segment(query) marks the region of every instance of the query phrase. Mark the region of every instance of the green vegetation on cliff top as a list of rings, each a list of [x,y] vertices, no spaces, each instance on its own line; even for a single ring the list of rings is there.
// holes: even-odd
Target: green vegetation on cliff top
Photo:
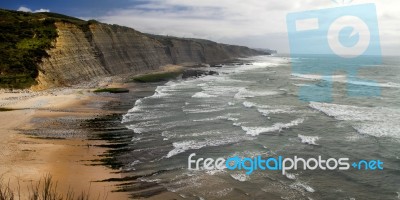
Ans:
[[[38,63],[40,63],[42,59],[49,56],[46,50],[52,48],[57,35],[57,31],[54,23],[58,21],[73,23],[77,25],[86,31],[89,24],[94,22],[93,20],[87,21],[55,13],[29,13],[17,11],[5,10],[0,9],[0,88],[26,88],[36,83],[35,80],[38,74]]]

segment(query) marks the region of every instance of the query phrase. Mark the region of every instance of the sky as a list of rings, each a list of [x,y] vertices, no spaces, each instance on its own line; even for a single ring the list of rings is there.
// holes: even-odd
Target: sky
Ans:
[[[344,6],[372,3],[376,5],[378,18],[380,41],[383,55],[400,55],[400,1],[392,0],[277,0],[196,0],[99,0],[95,1],[91,0],[12,0],[0,2],[1,8],[31,12],[56,12],[84,19],[95,19],[105,23],[116,24],[131,27],[142,32],[183,37],[208,39],[218,42],[241,45],[257,48],[268,48],[276,50],[280,53],[290,53],[288,33],[286,22],[286,17],[289,13],[328,8],[340,8]]]

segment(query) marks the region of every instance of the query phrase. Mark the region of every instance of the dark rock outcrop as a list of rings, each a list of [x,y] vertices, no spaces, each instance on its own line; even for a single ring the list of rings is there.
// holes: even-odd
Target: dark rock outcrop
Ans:
[[[188,70],[184,70],[182,74],[182,78],[184,79],[194,77],[198,77],[208,75],[218,75],[218,72],[209,70],[193,69],[186,69]]]

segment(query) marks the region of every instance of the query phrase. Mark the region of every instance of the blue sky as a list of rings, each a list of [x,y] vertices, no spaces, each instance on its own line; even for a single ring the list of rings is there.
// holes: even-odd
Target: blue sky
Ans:
[[[156,34],[208,39],[219,42],[255,47],[275,49],[282,53],[289,53],[289,47],[286,20],[287,13],[343,6],[367,3],[376,3],[382,49],[384,55],[400,55],[400,27],[398,23],[400,19],[400,1],[390,0],[295,0],[288,1],[276,0],[172,0],[53,0],[1,0],[0,4],[1,8],[30,11],[34,12],[38,10],[55,12],[85,19],[95,19],[102,22],[127,26],[143,32]]]
[[[0,1],[0,7],[3,8],[15,10],[22,6],[29,8],[33,10],[46,9],[50,10],[52,12],[60,13],[73,16],[88,17],[93,17],[103,15],[108,11],[115,9],[118,9],[130,7],[143,3],[143,1],[116,0],[95,0],[97,1],[89,0],[11,0],[7,1]]]

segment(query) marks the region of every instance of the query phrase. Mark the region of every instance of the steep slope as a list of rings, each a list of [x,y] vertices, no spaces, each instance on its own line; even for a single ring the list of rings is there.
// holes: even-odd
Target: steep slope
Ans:
[[[29,69],[29,75],[37,84],[32,81],[26,83],[23,87],[34,85],[33,89],[44,89],[52,87],[72,85],[98,77],[139,72],[155,69],[167,64],[212,63],[222,62],[233,58],[264,54],[263,52],[240,46],[221,44],[206,40],[171,37],[144,34],[133,29],[121,26],[104,24],[92,20],[86,21],[54,13],[26,13],[14,11],[0,10],[2,15],[14,20],[14,22],[0,20],[9,27],[16,22],[25,31],[29,31],[30,35],[24,36],[17,45],[10,42],[6,48],[14,51],[11,52],[19,52],[18,48],[29,41],[33,44],[43,40],[37,37],[38,31],[47,30],[43,46],[28,46],[27,52],[40,52],[36,56],[36,63],[20,67]],[[0,83],[7,80],[5,87],[15,87],[19,81],[12,77],[17,77],[13,71],[4,69],[9,69],[11,61],[1,62],[0,75]],[[0,38],[6,40],[13,35],[3,33],[4,38]],[[26,56],[18,56],[16,60],[27,60]],[[26,24],[30,24],[34,22],[38,25],[26,28]],[[15,31],[14,35],[19,35],[18,29]]]
[[[245,47],[215,43],[211,41],[195,39],[188,39],[150,35],[141,33],[133,29],[116,25],[110,25],[99,23],[90,24],[86,32],[79,27],[71,23],[65,22],[56,22],[58,36],[55,43],[55,48],[48,50],[49,57],[43,58],[42,62],[39,66],[39,76],[37,80],[39,84],[39,88],[46,88],[55,86],[75,84],[85,80],[105,75],[116,75],[125,73],[138,72],[154,69],[167,64],[210,63],[222,62],[233,58],[263,54],[262,52]]]

